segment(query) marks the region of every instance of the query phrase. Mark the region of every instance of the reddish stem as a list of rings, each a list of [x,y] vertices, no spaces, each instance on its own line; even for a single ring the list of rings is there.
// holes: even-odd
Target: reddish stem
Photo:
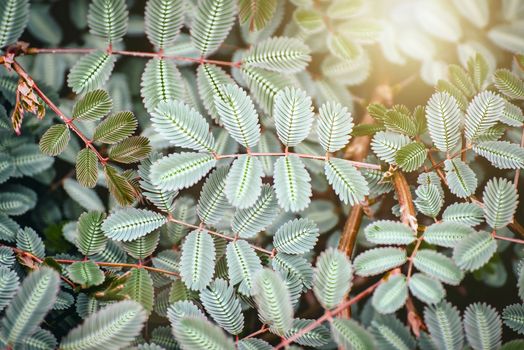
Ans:
[[[492,234],[493,238],[501,240],[508,241],[519,244],[524,244],[524,240],[513,238],[498,235],[494,233]]]

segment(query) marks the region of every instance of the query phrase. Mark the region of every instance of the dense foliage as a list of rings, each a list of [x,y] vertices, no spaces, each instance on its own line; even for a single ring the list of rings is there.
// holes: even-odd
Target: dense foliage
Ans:
[[[8,349],[297,349],[301,348],[342,349],[524,349],[524,289],[524,229],[519,222],[524,211],[519,207],[520,171],[524,167],[523,106],[524,94],[524,2],[517,0],[390,1],[336,0],[107,0],[46,1],[0,0],[0,277],[0,347]]]

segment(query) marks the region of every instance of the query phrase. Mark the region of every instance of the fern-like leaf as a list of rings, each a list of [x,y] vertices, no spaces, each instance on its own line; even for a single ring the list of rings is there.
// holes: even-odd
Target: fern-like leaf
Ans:
[[[464,198],[474,194],[478,183],[476,175],[473,171],[466,163],[459,159],[454,158],[445,160],[444,167],[446,174],[446,178],[448,182],[449,188],[452,193],[461,198]]]
[[[298,156],[294,155],[287,156],[278,158],[274,165],[274,186],[280,207],[288,211],[297,212],[302,210],[308,206],[310,202],[310,198],[312,194],[311,183],[310,185],[311,178],[304,165]]]
[[[465,270],[472,271],[476,270],[486,264],[497,250],[497,243],[490,233],[484,231],[480,231],[468,235],[464,238],[454,247],[453,254],[453,259],[459,267]]]
[[[367,182],[360,172],[355,167],[345,160],[337,158],[331,158],[325,162],[325,172],[327,180],[339,197],[341,201],[345,203],[345,204],[354,205],[364,200],[369,193],[369,188]]]
[[[236,11],[236,2],[233,0],[201,0],[199,2],[191,30],[191,36],[193,43],[203,57],[215,51],[222,43],[226,38],[234,23]]]
[[[432,244],[440,246],[453,248],[454,247],[467,236],[475,233],[475,230],[465,224],[458,222],[448,221],[450,222],[445,221],[443,222],[433,224],[426,228],[423,237],[426,242]]]
[[[124,208],[110,215],[102,224],[102,229],[107,237],[119,241],[128,241],[136,239],[143,236],[165,224],[167,220],[163,215],[144,209],[128,208]]]
[[[355,321],[350,319],[335,318],[331,323],[332,334],[335,341],[342,349],[374,349],[375,345],[374,340],[371,334]]]
[[[504,227],[512,221],[518,205],[518,195],[517,191],[511,182],[502,178],[490,179],[486,185],[483,193],[484,205],[484,213],[487,223],[495,230],[499,229]]]
[[[237,241],[229,243],[226,250],[226,254],[228,269],[228,273],[231,284],[234,285],[239,284],[238,291],[245,295],[251,295],[253,284],[253,278],[262,267],[260,259],[256,254],[253,248],[244,240],[237,240]]]
[[[430,277],[422,273],[416,273],[411,276],[409,283],[409,289],[412,294],[417,298],[427,304],[435,304],[441,301],[445,296],[446,292],[440,281]]]
[[[465,119],[465,134],[468,141],[472,144],[481,135],[490,128],[494,126],[501,117],[505,109],[505,103],[503,99],[496,94],[489,91],[484,91],[475,96],[475,97],[469,105],[467,111]]]
[[[105,218],[105,214],[101,212],[93,211],[91,212],[83,213],[79,218],[77,226],[78,234],[78,246],[81,253],[87,256],[98,253],[104,250],[107,242],[107,238],[102,231],[102,223]]]
[[[147,157],[150,153],[152,148],[147,137],[141,136],[132,136],[111,147],[108,152],[108,158],[114,161],[127,164],[131,163],[135,163]]]
[[[43,134],[39,144],[41,152],[51,156],[55,156],[63,152],[67,146],[70,140],[70,132],[68,127],[64,124],[60,124],[58,125],[53,125]]]
[[[197,213],[201,221],[207,224],[213,225],[220,221],[223,217],[227,210],[231,207],[224,192],[226,185],[226,179],[229,171],[228,167],[219,167],[214,171],[213,171],[206,181],[202,188],[198,202]]]
[[[354,261],[355,273],[361,276],[370,276],[379,274],[401,265],[407,261],[406,251],[403,249],[388,247],[384,247],[382,248],[377,248],[368,250],[358,255]]]
[[[445,209],[442,215],[442,221],[463,223],[470,226],[475,226],[479,224],[483,221],[483,209],[479,205],[472,203],[453,203]]]
[[[141,304],[145,310],[151,312],[153,308],[154,298],[154,294],[153,281],[147,270],[140,268],[131,269],[129,277],[126,281],[122,290],[123,294],[128,296],[130,299],[135,301]]]
[[[192,186],[208,173],[216,165],[216,160],[211,154],[203,153],[173,153],[154,162],[151,167],[151,179],[154,185],[165,191],[178,190]]]
[[[88,19],[88,23],[91,34],[105,38],[110,46],[111,45],[120,41],[127,31],[128,23],[128,12],[125,0],[93,0],[89,8]]]
[[[273,111],[274,98],[278,92],[287,86],[291,85],[288,79],[286,79],[285,75],[269,71],[259,68],[246,66],[242,66],[241,71],[242,75],[248,86],[254,99],[262,109],[265,112],[269,114]]]
[[[173,333],[181,349],[185,350],[200,349],[230,350],[235,348],[234,342],[224,334],[222,330],[205,319],[200,317],[187,316],[182,318],[174,329]]]
[[[378,348],[383,349],[393,349],[397,350],[406,349],[413,349],[417,346],[415,340],[402,322],[400,322],[395,316],[390,315],[381,316],[374,318],[371,323],[370,331],[376,341]]]
[[[304,91],[287,87],[276,95],[274,103],[273,118],[274,116],[277,134],[279,138],[285,146],[294,147],[304,140],[309,134],[313,121],[312,103],[311,99]]]
[[[396,164],[396,156],[399,151],[404,147],[410,144],[410,140],[407,136],[400,134],[388,131],[382,132],[382,131],[375,134],[371,142],[371,148],[378,158],[388,163],[392,164]]]
[[[230,134],[233,139],[247,148],[252,148],[258,143],[260,136],[260,127],[258,121],[258,116],[253,103],[244,90],[233,84],[221,86],[222,96],[215,95],[215,106],[221,121]]]
[[[251,207],[243,209],[239,209],[236,211],[231,225],[234,232],[243,238],[250,238],[254,236],[272,223],[275,218],[278,214],[278,208],[276,196],[274,190],[267,184],[262,186],[262,190],[261,194],[256,201]]]
[[[119,112],[108,117],[101,122],[96,128],[93,136],[93,140],[109,144],[117,143],[132,135],[136,130],[138,123],[132,112],[124,111],[126,112]]]
[[[38,325],[42,322],[47,312],[51,310],[55,302],[59,289],[60,281],[59,274],[51,268],[46,267],[42,267],[31,273],[23,282],[21,287],[5,312],[5,316],[2,322],[2,334],[4,339],[11,345],[18,344],[37,330]]]
[[[226,180],[225,190],[225,194],[230,203],[237,208],[244,209],[252,206],[260,195],[262,186],[262,180],[263,172],[262,165],[258,159],[249,155],[240,155],[233,163]]]
[[[459,350],[463,348],[464,338],[462,324],[459,312],[456,307],[445,301],[433,306],[428,306],[424,311],[424,320],[429,330],[433,340],[439,349],[450,349]]]
[[[353,270],[350,262],[345,254],[335,249],[330,248],[321,253],[316,263],[316,267],[313,280],[313,290],[318,300],[325,309],[332,309],[340,303],[351,288],[352,284]]]
[[[13,271],[6,267],[0,265],[0,312],[9,304],[16,293],[18,289],[20,284],[18,275]]]
[[[110,350],[116,350],[129,345],[139,334],[147,318],[147,314],[141,305],[135,301],[127,300],[111,304],[91,315],[80,325],[69,332],[62,340],[60,345],[60,349],[67,350],[93,350],[102,348]]]
[[[213,276],[215,263],[215,247],[213,239],[206,231],[195,230],[188,234],[182,248],[182,253],[180,263],[180,275],[187,287],[193,290],[201,290],[204,288],[210,283]]]
[[[303,42],[296,38],[278,37],[274,37],[265,40],[254,45],[246,54],[243,59],[243,64],[272,71],[283,73],[296,73],[304,70],[309,62],[311,61],[310,50]]]
[[[184,14],[184,4],[183,0],[149,0],[146,5],[145,10],[145,33],[152,44],[159,49],[163,49],[173,43],[179,32],[183,24]]]
[[[432,184],[425,184],[418,187],[415,192],[417,197],[414,202],[417,209],[419,211],[425,215],[435,218],[439,213],[444,203],[444,199],[439,189],[436,185]]]
[[[464,326],[467,340],[474,350],[494,349],[501,347],[502,335],[502,322],[498,313],[494,308],[484,303],[472,303],[466,309],[464,315]]]
[[[105,277],[103,273],[100,269],[94,262],[90,261],[80,261],[72,264],[67,267],[67,274],[70,279],[74,282],[81,285],[84,288],[86,288],[99,285],[104,282]]]
[[[29,19],[29,0],[7,0],[0,3],[0,48],[16,42],[23,32]]]
[[[157,58],[153,58],[147,62],[141,78],[141,88],[140,92],[143,100],[144,105],[149,112],[153,114],[160,102],[168,102],[174,100],[182,100],[184,95],[183,79],[175,64],[172,60]]]
[[[221,327],[233,335],[238,334],[241,332],[244,326],[244,317],[241,311],[241,304],[235,296],[235,291],[225,280],[218,278],[213,281],[208,287],[202,291],[200,297],[206,310]]]
[[[464,276],[463,272],[459,269],[452,259],[438,252],[427,249],[419,250],[413,259],[413,264],[417,269],[431,277],[451,285],[458,285]]]
[[[150,256],[156,249],[158,245],[160,236],[159,229],[144,236],[138,238],[132,241],[122,242],[122,247],[132,258],[143,260]]]
[[[495,168],[504,169],[519,169],[524,168],[524,148],[519,146],[518,144],[514,144],[506,141],[484,141],[486,142],[481,142],[473,146],[473,150],[478,154],[489,160]]]
[[[197,70],[197,82],[199,94],[206,109],[214,119],[219,120],[219,118],[215,104],[215,96],[218,96],[222,100],[224,100],[224,95],[221,89],[221,85],[229,85],[235,83],[231,77],[221,68],[215,65],[207,64],[201,64]]]
[[[107,92],[103,90],[95,90],[87,93],[75,104],[73,109],[72,116],[74,119],[81,120],[97,120],[108,114],[112,108],[112,101]]]
[[[268,324],[272,332],[282,336],[292,327],[293,318],[293,311],[289,291],[284,282],[276,272],[268,269],[263,269],[257,273],[255,278],[252,292],[256,302],[260,319],[263,323]]]
[[[278,229],[274,236],[273,244],[278,251],[289,254],[303,254],[313,249],[318,238],[319,232],[318,226],[311,220],[305,218],[303,219],[297,219],[287,222]]]
[[[509,70],[507,69],[498,69],[494,75],[495,81],[495,85],[500,92],[512,99],[524,100],[524,82],[518,77]]]
[[[213,136],[209,130],[209,126],[205,119],[194,109],[182,102],[170,100],[165,102],[160,102],[153,113],[151,121],[156,132],[161,135],[173,145],[198,151],[205,151],[212,152],[214,149],[215,141]]]
[[[398,274],[388,278],[388,280],[380,284],[373,294],[372,301],[372,305],[377,312],[384,314],[393,313],[402,307],[406,302],[408,295],[408,288],[406,278],[403,274]]]
[[[365,236],[368,241],[375,244],[394,245],[407,245],[413,242],[416,238],[414,232],[407,226],[402,223],[388,220],[379,220],[367,225],[364,231]]]
[[[138,174],[140,177],[140,185],[143,190],[142,194],[159,209],[168,213],[175,211],[175,199],[178,194],[178,191],[164,191],[158,186],[154,185],[151,179],[151,165],[157,160],[161,158],[161,155],[157,153],[153,153],[148,159],[142,161],[138,168]]]
[[[82,93],[99,88],[109,79],[116,60],[115,56],[102,51],[96,51],[84,56],[74,65],[69,74],[67,80],[68,84],[75,93]]]
[[[351,132],[354,126],[352,117],[347,108],[338,103],[331,103],[329,102],[322,105],[319,110],[319,117],[317,127],[317,133],[319,138],[319,142],[326,152],[333,152],[337,151],[346,145],[349,141],[351,137]]]
[[[460,110],[456,100],[449,94],[445,92],[439,92],[432,95],[426,107],[426,116],[429,132],[434,143],[439,150],[443,152],[452,152],[459,143],[460,139],[460,132],[459,128],[461,120]]]
[[[403,171],[410,172],[414,171],[423,165],[427,155],[427,150],[423,143],[417,142],[413,142],[404,146],[396,153],[395,158],[395,162]]]
[[[277,8],[278,0],[239,0],[239,20],[241,24],[248,23],[250,31],[259,31],[263,29],[269,24],[271,19],[275,13],[275,11]]]

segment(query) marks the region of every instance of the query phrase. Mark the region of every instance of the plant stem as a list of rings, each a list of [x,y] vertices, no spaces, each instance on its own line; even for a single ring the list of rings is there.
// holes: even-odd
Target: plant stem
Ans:
[[[97,157],[104,166],[108,159],[102,156],[94,146],[90,140],[81,132],[73,122],[73,120],[67,117],[45,94],[37,85],[31,77],[23,68],[18,62],[14,61],[12,66],[16,73],[24,80],[32,82],[32,87],[36,93],[46,104],[67,126],[70,129],[84,142],[85,146],[91,149],[95,153]]]
[[[238,61],[236,62],[224,61],[201,58],[171,55],[166,55],[160,52],[147,52],[137,51],[115,50],[106,50],[110,54],[146,58],[159,58],[190,62],[202,64],[213,64],[222,66],[237,67],[237,68],[241,66],[242,62]],[[94,48],[29,48],[26,53],[32,55],[39,54],[86,54],[99,50]]]
[[[502,236],[498,235],[494,233],[493,235],[492,233],[493,238],[501,240],[508,241],[519,244],[524,244],[524,240],[513,238]]]
[[[138,268],[143,268],[150,271],[161,273],[174,276],[179,276],[179,274],[175,272],[162,269],[143,265],[143,264],[118,263],[116,263],[91,261],[95,264],[99,266],[112,267]],[[87,260],[78,260],[60,259],[55,259],[56,262],[63,264],[72,264],[78,262],[82,262]]]

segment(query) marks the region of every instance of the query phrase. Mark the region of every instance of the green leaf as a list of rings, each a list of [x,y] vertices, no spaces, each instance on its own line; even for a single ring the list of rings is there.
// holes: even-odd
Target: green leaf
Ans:
[[[67,267],[66,271],[69,278],[75,283],[82,285],[83,288],[100,285],[104,282],[105,278],[104,274],[98,266],[94,262],[90,261],[82,261],[80,262],[76,262]]]
[[[287,86],[291,85],[289,79],[287,79],[285,75],[275,72],[269,71],[259,68],[243,65],[241,69],[242,76],[247,84],[252,96],[264,112],[269,114],[272,113],[273,109],[274,98],[278,92]]]
[[[494,73],[495,85],[500,92],[512,99],[524,100],[524,82],[517,76],[507,69],[499,69]]]
[[[239,12],[238,16],[241,24],[249,23],[249,30],[255,32],[264,29],[275,13],[277,6],[278,0],[239,0]]]
[[[147,314],[141,305],[135,301],[127,300],[111,304],[91,315],[79,326],[70,331],[62,340],[60,345],[60,349],[67,350],[91,350],[100,349],[115,350],[127,347],[140,333],[144,324],[147,319]]]
[[[322,105],[319,110],[319,117],[317,127],[317,131],[320,143],[326,152],[334,152],[339,150],[345,146],[349,141],[351,137],[351,132],[354,125],[352,117],[347,108],[338,103],[328,102]]]
[[[109,215],[104,221],[102,225],[102,229],[107,237],[117,241],[130,241],[146,235],[156,229],[165,224],[168,220],[162,215],[145,209],[127,208],[123,208]]]
[[[410,145],[410,140],[407,136],[400,134],[388,131],[382,131],[375,134],[371,142],[371,148],[378,158],[384,161],[393,165],[396,164],[396,156],[399,151],[405,146]]]
[[[505,110],[505,101],[498,95],[489,91],[484,91],[475,96],[468,107],[465,119],[465,135],[469,143],[473,143],[485,132],[499,121]]]
[[[373,294],[372,301],[372,305],[377,312],[384,314],[392,313],[400,309],[405,304],[408,297],[408,288],[406,278],[403,274],[398,274],[388,278],[388,280],[380,284]]]
[[[10,344],[17,344],[36,331],[39,324],[43,321],[45,316],[52,308],[55,302],[59,290],[60,280],[59,274],[50,268],[46,267],[42,267],[32,272],[25,278],[20,289],[5,311],[5,315],[2,321],[2,336]]]
[[[424,144],[420,142],[413,142],[404,146],[396,153],[395,158],[395,162],[403,171],[410,172],[414,171],[423,165],[427,155],[427,150]]]
[[[106,165],[104,168],[105,178],[109,190],[119,204],[123,206],[131,204],[135,201],[136,197],[136,193],[135,189],[131,183],[125,177],[118,173],[114,167]]]
[[[12,160],[11,156],[7,154],[1,154],[0,157],[0,184],[5,182],[14,175],[15,171],[15,167]]]
[[[414,273],[411,277],[408,283],[409,289],[412,294],[417,298],[427,304],[435,304],[441,301],[445,296],[446,292],[440,281],[430,277],[422,273]]]
[[[95,187],[98,179],[98,159],[95,153],[89,148],[84,148],[77,154],[76,165],[76,176],[77,180],[82,186],[90,188]]]
[[[380,315],[372,320],[370,330],[371,334],[374,336],[378,349],[416,349],[416,341],[410,333],[407,327],[394,316],[392,315]]]
[[[112,108],[112,101],[108,93],[104,90],[95,90],[87,93],[75,104],[73,110],[72,115],[73,119],[80,120],[97,120],[108,114]]]
[[[461,241],[469,235],[471,234],[475,234],[475,230],[465,224],[458,222],[452,222],[454,221],[447,222],[446,221],[442,222],[433,224],[426,228],[423,236],[424,240],[428,243],[440,246],[453,248]]]
[[[115,56],[102,51],[95,51],[84,56],[77,61],[69,73],[67,81],[69,86],[76,93],[82,93],[99,88],[106,83],[110,76],[117,58]]]
[[[306,218],[302,218],[289,221],[282,225],[277,231],[274,236],[273,243],[274,247],[280,252],[291,254],[303,254],[308,252],[314,248],[319,235],[319,229],[315,222]]]
[[[450,349],[459,350],[463,349],[464,339],[462,324],[459,312],[456,307],[446,301],[444,301],[436,305],[426,307],[424,311],[424,320],[429,330],[432,339],[439,349]]]
[[[425,184],[418,187],[415,192],[417,197],[414,202],[417,209],[419,211],[423,214],[431,217],[436,218],[442,207],[444,203],[444,199],[443,195],[441,191],[437,185],[431,184]]]
[[[102,252],[106,248],[107,238],[102,231],[102,223],[105,218],[105,213],[94,211],[84,213],[79,217],[77,226],[78,236],[78,248],[83,255],[87,256]]]
[[[63,152],[67,146],[70,140],[70,132],[68,126],[64,124],[52,125],[43,135],[39,143],[40,149],[43,153],[51,156],[55,156]]]
[[[384,120],[384,124],[387,129],[391,131],[396,132],[410,136],[416,136],[418,132],[417,122],[412,116],[408,109],[403,105],[395,105],[392,110],[387,111]],[[422,115],[424,112],[422,110]]]
[[[496,178],[488,181],[483,192],[484,210],[484,215],[488,224],[495,230],[499,229],[504,227],[512,221],[518,205],[518,194],[513,184],[508,180],[501,178]]]
[[[167,311],[167,316],[172,325],[173,328],[176,328],[182,319],[188,317],[192,317],[201,319],[205,319],[205,315],[193,302],[184,300],[182,301],[178,301],[172,304],[169,307]]]
[[[469,271],[474,271],[486,264],[497,250],[497,243],[490,233],[484,231],[480,231],[468,235],[464,238],[454,247],[453,254],[453,259],[460,268]]]
[[[288,211],[297,212],[306,208],[309,204],[312,193],[311,184],[311,178],[304,165],[298,156],[294,155],[289,155],[284,157],[279,157],[274,164],[274,186],[280,207]]]
[[[150,0],[146,3],[145,12],[145,32],[150,42],[158,49],[163,49],[173,43],[178,35],[183,24],[185,5],[183,0]]]
[[[182,280],[190,290],[203,290],[211,281],[213,276],[215,264],[215,247],[213,239],[206,231],[195,230],[188,234],[182,246],[182,253],[180,261],[180,273]]]
[[[490,73],[490,68],[485,58],[481,54],[477,52],[476,54],[471,56],[467,62],[468,73],[469,73],[477,91],[481,91],[485,87],[485,83],[489,73]]]
[[[484,303],[472,303],[466,309],[464,315],[464,328],[468,342],[472,347],[474,349],[491,349],[500,348],[502,341],[502,321],[496,309]]]
[[[105,211],[105,207],[98,195],[94,190],[81,186],[79,183],[72,179],[65,179],[63,182],[63,187],[65,191],[71,198],[82,207],[88,210],[92,210]]]
[[[451,285],[458,285],[465,275],[463,273],[450,258],[441,253],[427,249],[423,249],[418,251],[413,260],[414,266],[419,270],[434,278]]]
[[[407,245],[413,242],[416,238],[415,233],[406,225],[400,222],[385,220],[379,220],[367,225],[364,231],[366,239],[370,242],[375,244],[392,245]]]
[[[266,69],[272,71],[289,74],[303,71],[311,60],[310,51],[309,47],[304,44],[301,40],[295,38],[279,37],[272,37],[253,45],[243,58],[242,63],[249,66]]]
[[[37,145],[33,144],[24,144],[11,150],[11,155],[12,161],[15,166],[16,170],[14,171],[18,171],[24,175],[29,176],[40,173],[45,170],[49,169],[53,164],[55,158],[42,154],[42,153]]]
[[[211,154],[201,153],[173,153],[154,162],[151,167],[151,179],[154,185],[159,187],[162,191],[178,190],[192,186],[208,173],[216,165],[216,160]]]
[[[191,33],[192,42],[199,51],[202,56],[206,56],[217,50],[228,35],[235,21],[236,9],[236,3],[232,0],[202,0],[196,9],[196,13],[192,22]]]
[[[522,111],[521,108],[509,102],[505,101],[505,109],[503,114],[501,117],[500,121],[505,124],[510,126],[521,127],[523,124],[524,120],[524,116]]]
[[[132,300],[136,301],[142,305],[144,309],[150,312],[153,310],[154,296],[153,280],[151,278],[147,270],[140,268],[131,269],[129,277],[126,281],[122,290],[122,293],[128,296]]]
[[[318,325],[318,326],[299,337],[295,342],[301,345],[315,347],[320,347],[327,344],[331,340],[331,336],[329,331],[326,327],[322,325]],[[299,332],[303,329],[311,325],[315,320],[295,318],[293,322],[292,328],[286,333],[285,338],[289,338]]]
[[[4,266],[0,266],[0,311],[2,311],[6,306],[10,304],[12,299],[16,293],[18,289],[20,284],[18,275],[12,270]]]
[[[287,331],[292,328],[293,316],[293,311],[289,291],[281,277],[274,271],[267,269],[263,269],[257,273],[254,281],[253,290],[254,298],[257,305],[259,317],[261,321],[269,326],[271,331],[278,335],[284,336]]]
[[[160,102],[167,102],[175,100],[182,100],[184,96],[184,86],[183,79],[175,63],[171,60],[160,58],[152,58],[147,63],[141,78],[141,90],[140,90],[144,105],[148,111],[152,114],[158,106]]]
[[[273,116],[275,120],[275,125],[278,137],[286,147],[294,147],[304,140],[309,135],[313,120],[313,110],[311,98],[303,91],[298,89],[286,87],[276,95],[274,103]]]
[[[444,169],[446,173],[446,179],[448,183],[450,191],[458,197],[463,198],[470,196],[475,192],[478,182],[475,174],[471,168],[465,163],[461,160],[457,158],[451,159],[446,159],[444,165]]]
[[[320,32],[325,28],[325,24],[321,13],[318,11],[312,9],[298,8],[293,12],[293,19],[302,32],[309,35],[314,34]]]
[[[513,304],[505,307],[502,314],[502,318],[504,322],[504,324],[516,332],[520,334],[524,334],[524,304]]]
[[[446,92],[437,92],[432,95],[426,107],[426,116],[428,128],[431,137],[436,146],[440,151],[449,153],[453,151],[460,142],[460,129],[461,116],[459,107],[455,98]]]
[[[328,181],[344,204],[354,205],[364,200],[369,193],[369,188],[367,182],[360,172],[352,165],[344,159],[335,158],[331,158],[325,162],[325,173]]]
[[[161,135],[172,144],[178,147],[188,148],[197,151],[204,151],[213,152],[215,148],[215,141],[213,136],[209,129],[209,125],[199,112],[182,102],[170,100],[160,102],[153,113],[151,121],[156,132]]]
[[[251,208],[239,209],[235,212],[231,225],[233,232],[243,238],[251,238],[271,224],[278,214],[278,208],[276,196],[274,190],[267,184],[263,184],[261,194]]]
[[[89,8],[88,18],[88,23],[91,34],[105,38],[110,45],[120,41],[127,31],[129,14],[127,8],[125,0],[93,0]]]
[[[230,134],[233,139],[247,148],[252,148],[258,143],[260,136],[260,127],[258,121],[258,116],[253,103],[249,95],[241,88],[232,84],[221,86],[222,96],[215,95],[215,106],[221,121]]]
[[[161,155],[157,153],[152,153],[148,159],[142,161],[138,168],[138,174],[140,177],[140,185],[143,190],[142,194],[159,209],[165,212],[171,212],[175,210],[175,199],[178,194],[178,191],[163,191],[152,183],[150,171],[152,163],[161,158]]]
[[[3,189],[0,193],[0,213],[2,213],[11,216],[16,216],[21,215],[34,208],[36,204],[37,198],[37,194],[32,190],[28,188],[24,187],[20,185],[15,185]]]
[[[228,175],[229,167],[219,167],[214,171],[213,171],[204,184],[198,201],[197,213],[202,222],[212,225],[218,223],[224,216],[227,210],[231,208],[225,193],[226,183],[226,179]]]
[[[358,255],[354,261],[354,265],[356,274],[362,276],[369,276],[376,275],[403,264],[407,261],[406,251],[402,249],[390,247],[384,247],[382,248],[377,248],[368,250]]]
[[[519,169],[524,168],[524,148],[516,144],[505,141],[484,141],[486,142],[481,142],[473,146],[473,150],[478,154],[489,160],[495,168],[504,169]]]
[[[442,215],[443,221],[452,222],[456,222],[465,224],[471,226],[475,226],[479,224],[483,221],[483,209],[478,205],[474,203],[453,203],[447,207]]]
[[[283,276],[290,291],[293,303],[294,306],[301,292],[310,289],[312,286],[314,272],[311,263],[302,256],[298,255],[293,255],[282,253],[277,253],[272,261],[272,266],[275,271],[279,272],[281,276]]]
[[[238,350],[270,350],[274,348],[270,344],[263,340],[258,338],[244,338],[239,341],[237,345],[238,346]],[[250,0],[253,1],[257,1],[255,0]]]
[[[226,254],[228,269],[228,273],[231,285],[235,285],[239,284],[238,291],[244,295],[251,295],[253,284],[253,278],[258,271],[262,269],[262,265],[260,259],[256,254],[253,248],[244,240],[238,240],[228,244],[226,250]]]
[[[104,143],[111,144],[117,143],[130,136],[135,132],[138,124],[132,112],[126,112],[120,112],[109,116],[97,126],[94,133],[93,140]]]
[[[185,350],[194,349],[205,349],[226,350],[230,350],[235,348],[234,342],[224,334],[224,332],[217,326],[211,323],[204,318],[191,316],[181,317],[181,319],[174,328],[173,331],[174,336],[181,348]]]
[[[202,290],[200,296],[203,306],[217,324],[222,328],[234,335],[241,333],[244,327],[244,316],[243,316],[240,303],[236,297],[234,289],[223,279],[217,278],[206,289]]]
[[[108,155],[110,159],[117,162],[129,164],[130,163],[135,163],[145,158],[149,155],[151,151],[151,147],[149,143],[149,139],[147,137],[139,136],[133,136],[124,140],[113,146],[109,150]]]
[[[352,284],[353,271],[351,263],[345,254],[333,248],[329,248],[321,253],[316,263],[316,268],[314,273],[313,286],[313,290],[317,299],[325,309],[331,309],[340,304],[351,288]]]
[[[341,60],[350,61],[357,59],[362,53],[362,47],[350,40],[344,35],[336,33],[329,33],[327,39],[327,46],[331,54]]]
[[[249,155],[240,155],[233,163],[227,177],[224,192],[230,204],[238,208],[243,209],[252,206],[260,195],[262,186],[262,178],[263,174],[262,165],[258,159]]]
[[[15,242],[17,233],[20,229],[20,227],[17,222],[16,222],[3,213],[0,213],[0,239],[7,242]]]
[[[375,344],[372,335],[355,321],[350,319],[335,318],[331,323],[332,334],[335,341],[342,349],[354,349],[371,350],[375,348]]]
[[[132,241],[122,242],[122,248],[133,258],[141,260],[145,259],[151,255],[155,251],[157,247],[159,242],[160,234],[159,229],[144,236],[138,238]]]
[[[29,0],[8,0],[0,2],[0,48],[16,42],[23,33],[29,19]]]
[[[219,117],[215,105],[215,96],[219,96],[224,101],[224,95],[221,89],[221,86],[235,83],[231,77],[221,68],[217,66],[209,64],[201,64],[197,70],[197,82],[199,94],[206,109],[213,118],[218,121]]]
[[[45,256],[45,247],[43,242],[39,235],[30,227],[26,227],[18,231],[16,235],[16,247],[21,250],[29,253],[39,258],[43,259]]]

